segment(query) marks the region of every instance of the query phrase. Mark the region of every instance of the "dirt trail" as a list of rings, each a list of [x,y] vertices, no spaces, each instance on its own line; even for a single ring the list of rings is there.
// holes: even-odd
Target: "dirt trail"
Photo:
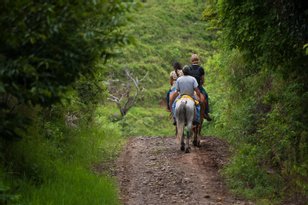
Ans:
[[[184,205],[207,205],[254,204],[236,198],[229,193],[219,173],[219,169],[227,162],[228,152],[228,148],[226,143],[218,139],[210,137],[206,137],[202,139],[200,148],[192,148],[191,153],[187,154],[181,152],[175,138],[145,137],[138,137],[130,139],[125,149],[118,160],[116,171],[121,193],[121,198],[124,205],[169,205],[173,204]]]

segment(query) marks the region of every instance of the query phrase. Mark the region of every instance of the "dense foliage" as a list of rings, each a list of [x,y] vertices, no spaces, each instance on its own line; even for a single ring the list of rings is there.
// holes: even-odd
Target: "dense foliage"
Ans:
[[[301,198],[303,202],[308,192],[308,144],[307,41],[307,3],[303,1],[211,0],[207,1],[189,0],[142,0],[142,8],[126,16],[135,3],[128,1],[75,1],[73,5],[69,0],[54,1],[13,1],[5,0],[0,3],[2,34],[0,38],[0,121],[0,203],[11,204],[59,204],[119,204],[116,185],[111,178],[98,175],[106,170],[95,164],[114,159],[122,144],[124,136],[169,136],[174,134],[174,129],[164,108],[165,93],[169,89],[168,78],[174,60],[186,65],[192,52],[198,53],[206,71],[205,84],[210,97],[211,114],[215,120],[209,124],[205,122],[203,133],[220,135],[230,142],[234,156],[224,170],[225,177],[234,192],[252,199],[261,199],[260,204],[272,204],[288,197],[295,203]],[[129,70],[139,79],[148,74],[141,86],[145,88],[136,105],[122,118],[118,110],[108,99],[107,87],[110,79],[122,84],[128,82],[124,70]],[[129,35],[135,36],[134,44],[128,45],[119,52],[118,47],[132,40]],[[125,24],[130,17],[135,20],[129,24]],[[22,140],[11,140],[18,135]]]
[[[101,74],[104,68],[104,63],[114,55],[116,49],[128,43],[130,38],[123,29],[129,19],[126,13],[136,6],[132,1],[109,1],[105,0],[93,1],[26,1],[22,0],[12,1],[5,0],[0,3],[1,14],[0,19],[2,33],[0,37],[1,46],[0,51],[0,157],[0,204],[118,204],[117,191],[113,180],[108,177],[103,177],[93,173],[94,164],[114,157],[121,144],[121,131],[115,126],[108,124],[108,120],[96,113],[96,106],[102,103],[106,97],[106,93]]]
[[[308,132],[307,128],[308,120],[308,74],[307,70],[308,62],[304,47],[308,40],[307,15],[308,7],[306,1],[256,1],[252,0],[242,1],[222,0],[213,2],[214,6],[207,8],[204,13],[206,19],[214,21],[221,31],[221,35],[225,48],[211,59],[208,64],[209,69],[219,76],[220,84],[212,80],[213,85],[212,90],[221,93],[215,96],[217,100],[215,106],[217,110],[215,128],[223,131],[233,144],[236,150],[233,160],[225,172],[233,189],[250,197],[270,197],[279,198],[289,196],[299,200],[308,193],[308,184],[307,180],[308,172]]]
[[[97,69],[97,62],[108,59],[116,46],[127,42],[128,38],[120,29],[128,19],[123,14],[131,8],[130,4],[120,1],[76,1],[74,4],[69,1],[58,1],[54,2],[46,1],[2,1],[0,6],[1,12],[0,18],[2,34],[0,38],[1,45],[0,56],[1,64],[0,83],[1,107],[1,122],[1,137],[10,137],[16,133],[15,128],[18,122],[20,127],[24,122],[20,122],[23,116],[17,116],[13,114],[16,106],[23,105],[40,105],[46,107],[60,101],[66,91],[72,83],[82,76],[86,78],[92,77]]]

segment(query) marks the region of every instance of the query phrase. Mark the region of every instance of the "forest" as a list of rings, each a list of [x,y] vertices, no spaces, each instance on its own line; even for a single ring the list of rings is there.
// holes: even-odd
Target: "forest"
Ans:
[[[101,165],[114,163],[128,139],[138,136],[175,136],[174,127],[166,108],[165,96],[170,87],[169,78],[173,62],[177,61],[184,65],[189,64],[191,53],[197,53],[205,70],[205,86],[210,98],[212,122],[203,124],[202,135],[214,136],[228,142],[232,153],[229,162],[220,172],[232,193],[261,205],[304,204],[308,199],[308,14],[308,2],[303,0],[279,0],[271,1],[249,0],[101,0],[84,1],[3,0],[0,4],[0,25],[2,32],[0,36],[0,197],[0,204],[11,205],[68,204],[97,204],[116,205],[121,204],[118,185],[114,176],[97,168]]]

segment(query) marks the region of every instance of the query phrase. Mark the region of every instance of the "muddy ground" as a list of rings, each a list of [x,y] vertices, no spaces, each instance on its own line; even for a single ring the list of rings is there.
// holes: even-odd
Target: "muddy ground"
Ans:
[[[183,205],[206,205],[255,204],[240,199],[231,194],[228,190],[219,172],[228,159],[229,154],[227,143],[219,139],[211,137],[202,137],[200,149],[192,147],[191,153],[186,154],[180,150],[175,137],[139,137],[130,139],[126,147],[117,161],[116,173],[121,193],[121,199],[124,205],[170,205],[174,204]]]

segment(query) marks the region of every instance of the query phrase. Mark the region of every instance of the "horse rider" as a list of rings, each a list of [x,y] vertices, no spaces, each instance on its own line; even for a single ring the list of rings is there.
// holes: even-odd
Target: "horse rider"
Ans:
[[[171,92],[172,93],[176,91],[175,84],[176,84],[176,80],[180,77],[183,76],[182,67],[180,63],[178,62],[174,62],[173,65],[174,70],[172,72],[171,70],[170,77],[170,83],[171,87],[169,91],[168,90],[166,98],[167,106],[167,110],[170,111],[169,102]]]
[[[205,112],[204,113],[204,117],[207,121],[211,121],[212,120],[210,116],[209,115],[209,105],[208,101],[209,101],[207,92],[206,91],[203,86],[204,81],[204,77],[205,73],[203,67],[200,66],[200,60],[197,54],[192,54],[191,59],[191,63],[189,71],[189,75],[194,77],[197,80],[198,84],[198,88],[202,94],[200,99],[201,103],[204,103],[205,105],[205,109],[204,107]]]
[[[173,116],[174,116],[175,106],[175,101],[176,97],[177,99],[183,96],[183,95],[187,95],[191,97],[193,100],[197,100],[196,99],[194,95],[194,91],[200,99],[201,94],[199,88],[198,90],[198,85],[197,80],[193,77],[189,75],[190,67],[186,65],[185,67],[184,65],[183,72],[184,76],[179,77],[176,81],[175,87],[176,89],[176,91],[170,95],[170,101],[169,105],[173,112]],[[196,112],[196,117],[194,121],[194,124],[199,124],[200,118],[200,105],[196,106],[197,111]]]

